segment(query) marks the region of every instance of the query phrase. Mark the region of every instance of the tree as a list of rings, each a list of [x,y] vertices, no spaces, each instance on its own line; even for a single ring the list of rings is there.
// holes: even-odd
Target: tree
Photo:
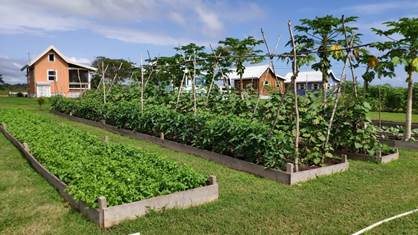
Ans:
[[[407,100],[405,122],[405,127],[404,138],[407,142],[411,137],[412,108],[413,90],[413,73],[418,72],[418,59],[417,55],[418,49],[418,18],[402,18],[397,21],[390,21],[383,23],[388,29],[384,30],[373,28],[371,29],[377,34],[388,38],[391,40],[375,44],[376,48],[385,53],[382,57],[391,71],[393,72],[396,65],[400,64],[404,65],[404,69],[407,74],[406,83],[407,81]],[[393,36],[401,37],[398,39],[394,39]]]
[[[264,58],[261,54],[262,51],[255,48],[255,47],[263,42],[262,40],[258,40],[251,36],[248,37],[241,40],[234,38],[229,37],[224,40],[219,42],[219,44],[223,45],[225,49],[229,52],[229,59],[231,63],[235,65],[236,71],[240,78],[240,86],[241,98],[242,96],[242,92],[244,89],[243,82],[242,78],[245,70],[245,66],[244,65],[246,62],[255,63],[261,62]]]
[[[205,63],[204,58],[208,56],[206,54],[204,51],[205,46],[200,46],[193,43],[189,43],[189,44],[179,47],[174,48],[183,55],[186,61],[185,60],[186,69],[187,71],[191,71],[192,91],[193,110],[195,114],[197,110],[196,85],[196,78],[201,75],[201,73],[203,69],[203,64]]]
[[[3,78],[3,74],[0,74],[0,85],[4,85],[5,83]]]
[[[101,56],[99,56],[93,61],[92,66],[98,68],[102,67],[102,62],[106,68],[107,67],[105,78],[111,82],[111,84],[117,84],[121,82],[130,77],[134,69],[134,64],[131,62],[124,59],[113,59]],[[101,78],[101,74],[98,73],[93,77],[92,82],[92,87],[97,88],[100,82]]]
[[[319,59],[319,61],[312,65],[312,69],[322,72],[322,92],[325,105],[327,99],[326,95],[328,87],[328,72],[331,68],[331,64],[330,57],[333,55],[332,50],[342,49],[338,42],[343,40],[342,35],[343,37],[344,31],[342,25],[342,19],[329,15],[322,17],[317,17],[313,19],[300,19],[301,24],[294,27],[299,34],[295,36],[295,42],[307,50],[307,51],[312,50],[316,51]],[[358,17],[348,17],[344,19],[345,24],[355,22]],[[355,28],[346,26],[346,32],[351,33]],[[287,45],[291,45],[289,41]]]

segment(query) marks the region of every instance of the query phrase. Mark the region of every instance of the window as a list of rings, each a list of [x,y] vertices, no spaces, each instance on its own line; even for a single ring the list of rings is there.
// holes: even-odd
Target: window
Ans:
[[[318,83],[314,83],[313,86],[313,90],[318,90],[319,88],[319,84]]]
[[[298,85],[298,89],[301,90],[305,90],[305,84],[303,83],[299,83],[301,84],[296,84]]]
[[[47,74],[49,82],[50,81],[55,81],[57,76],[56,71],[54,70],[48,70]]]
[[[48,54],[48,58],[50,62],[53,62],[55,60],[55,56],[52,52],[51,54]]]
[[[266,86],[270,85],[269,81],[267,80],[264,81],[264,86]]]

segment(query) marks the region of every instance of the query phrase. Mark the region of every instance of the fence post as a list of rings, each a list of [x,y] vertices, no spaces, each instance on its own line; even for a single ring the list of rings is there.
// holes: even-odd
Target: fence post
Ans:
[[[160,132],[160,139],[163,140],[165,139],[164,132]]]
[[[107,207],[107,201],[105,197],[104,196],[100,196],[97,198],[99,213],[99,224],[101,228],[106,228],[105,220],[104,215],[104,211]]]
[[[287,163],[286,166],[286,172],[290,174],[292,174],[294,171],[294,167],[293,163]]]
[[[211,185],[215,184],[217,181],[216,176],[212,175],[211,174],[208,178],[208,184]]]
[[[27,143],[23,143],[24,149],[25,151],[29,153],[30,151],[29,147]]]

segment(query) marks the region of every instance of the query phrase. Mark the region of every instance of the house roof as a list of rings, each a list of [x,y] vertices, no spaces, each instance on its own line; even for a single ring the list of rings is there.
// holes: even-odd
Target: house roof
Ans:
[[[269,67],[271,66],[267,64],[266,65],[262,65],[246,66],[244,71],[243,78],[244,79],[252,79],[261,77],[262,74],[268,69],[273,70]],[[234,71],[229,73],[228,72],[227,77],[232,80],[236,80],[240,79],[239,73],[238,75],[235,70],[235,69],[232,70]],[[276,77],[284,80],[285,78],[281,76],[276,74]]]
[[[299,72],[298,77],[297,75],[296,81],[297,83],[308,82],[322,82],[322,72],[318,71],[307,71],[303,72]],[[290,72],[285,75],[285,83],[289,83],[291,82],[291,78],[293,74],[294,73]],[[340,81],[330,69],[329,74],[329,75],[334,81],[338,82]]]
[[[97,68],[96,68],[82,64],[81,64],[69,59],[62,54],[59,50],[52,45],[36,57],[33,59],[27,64],[21,68],[21,70],[22,72],[25,68],[30,67],[33,65],[46,54],[50,51],[52,50],[62,58],[66,63],[70,64],[84,68],[89,69],[87,70],[97,71]]]

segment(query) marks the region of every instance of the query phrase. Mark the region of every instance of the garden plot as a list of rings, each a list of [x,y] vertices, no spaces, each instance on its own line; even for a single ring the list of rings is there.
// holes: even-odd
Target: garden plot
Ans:
[[[67,126],[24,111],[16,110],[0,110],[0,120],[3,124],[1,130],[22,152],[35,169],[51,183],[70,204],[93,221],[103,227],[109,227],[127,219],[131,219],[145,214],[150,209],[158,210],[165,208],[184,208],[198,205],[218,199],[218,186],[215,178],[202,175],[189,168],[161,158],[154,154],[121,145],[102,142],[95,137]]]

